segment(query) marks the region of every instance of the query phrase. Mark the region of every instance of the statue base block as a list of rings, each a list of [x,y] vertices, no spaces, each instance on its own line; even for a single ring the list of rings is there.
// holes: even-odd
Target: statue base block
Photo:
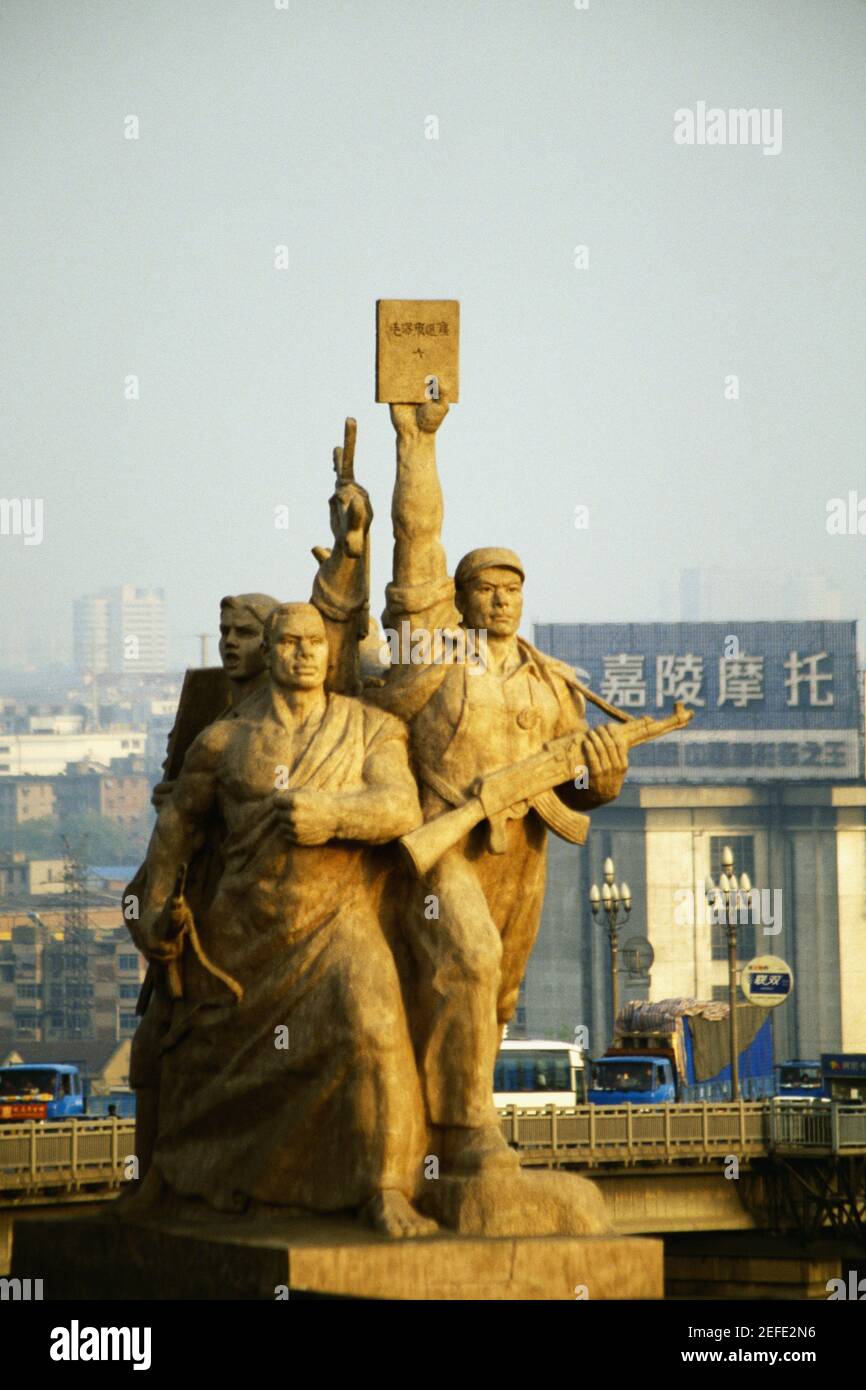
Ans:
[[[655,1299],[663,1296],[663,1252],[660,1240],[632,1237],[596,1236],[473,1237],[448,1234],[402,1241],[387,1239],[346,1218],[252,1214],[230,1218],[216,1213],[194,1221],[132,1222],[102,1211],[96,1215],[73,1215],[14,1225],[12,1277],[42,1279],[45,1300],[190,1300],[273,1299],[292,1296],[414,1300],[494,1300]]]

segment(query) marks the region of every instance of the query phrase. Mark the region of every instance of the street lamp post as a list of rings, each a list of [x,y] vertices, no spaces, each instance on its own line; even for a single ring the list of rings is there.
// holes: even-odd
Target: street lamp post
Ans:
[[[614,1028],[619,1009],[618,966],[618,927],[621,918],[623,923],[628,919],[632,904],[631,894],[628,884],[624,882],[618,887],[615,882],[615,867],[611,856],[604,860],[604,881],[600,890],[594,882],[589,891],[589,900],[593,917],[597,917],[599,910],[603,907],[609,939],[611,976],[611,991]]]
[[[743,872],[738,883],[734,868],[733,852],[729,846],[724,846],[721,859],[722,869],[717,886],[710,875],[706,881],[706,894],[708,905],[714,909],[720,896],[724,905],[724,919],[727,941],[729,1012],[729,1043],[731,1062],[731,1101],[739,1100],[737,1004],[737,927],[738,910],[742,903],[748,907],[751,883],[747,874]]]

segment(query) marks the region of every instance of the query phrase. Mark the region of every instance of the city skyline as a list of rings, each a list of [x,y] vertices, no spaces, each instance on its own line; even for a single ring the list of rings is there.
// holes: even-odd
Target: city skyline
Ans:
[[[37,1],[4,17],[10,120],[2,137],[9,192],[3,276],[10,313],[3,494],[7,502],[42,501],[40,544],[8,525],[0,536],[4,606],[0,643],[9,661],[67,661],[69,597],[119,583],[165,588],[172,624],[171,668],[197,663],[196,633],[215,630],[220,596],[253,589],[306,599],[313,576],[312,545],[327,544],[332,450],[348,413],[358,418],[357,474],[374,500],[372,612],[380,613],[391,542],[387,517],[394,451],[386,407],[373,405],[374,300],[397,293],[462,300],[462,396],[440,433],[449,565],[478,543],[517,544],[527,569],[526,621],[676,618],[658,605],[671,566],[820,572],[839,595],[840,617],[863,617],[863,532],[838,530],[831,503],[866,499],[858,446],[864,422],[855,280],[863,281],[855,157],[863,96],[858,78],[859,6],[839,3],[829,27],[813,5],[791,3],[782,31],[772,13],[741,0],[718,14],[702,7],[503,5],[493,25],[483,6],[440,5],[434,65],[411,79],[389,39],[395,25],[418,50],[430,41],[427,12],[380,0],[366,10],[263,6],[252,20],[228,3],[212,8],[209,28],[163,1],[131,11],[92,4],[106,42],[95,46],[73,13]],[[783,110],[782,148],[770,159],[759,147],[677,143],[675,114],[698,104]],[[488,82],[477,83],[470,53],[486,53]],[[202,49],[209,59],[186,72],[184,54]],[[287,530],[275,526],[275,510],[291,500]],[[815,65],[834,72],[833,84],[814,83]]]

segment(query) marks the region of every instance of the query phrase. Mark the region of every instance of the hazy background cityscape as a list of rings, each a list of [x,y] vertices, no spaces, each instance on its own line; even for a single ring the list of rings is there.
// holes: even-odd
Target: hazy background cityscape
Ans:
[[[863,443],[861,173],[863,5],[780,4],[554,0],[421,3],[331,0],[58,5],[37,0],[3,12],[6,119],[0,138],[6,188],[0,282],[7,307],[0,627],[0,1042],[49,1038],[50,1003],[35,956],[69,925],[70,844],[102,956],[103,1036],[129,1038],[140,974],[115,903],[146,847],[151,805],[185,667],[216,658],[219,598],[248,590],[306,599],[315,569],[310,547],[327,543],[332,455],[347,413],[358,418],[357,475],[374,500],[372,611],[379,614],[389,569],[393,435],[386,407],[373,405],[374,303],[379,296],[461,300],[461,397],[438,436],[449,563],[475,544],[513,545],[527,565],[524,631],[548,624],[859,621],[857,648],[833,669],[848,709],[854,763],[808,792],[808,851],[802,797],[788,825],[774,778],[744,773],[742,811],[722,810],[695,771],[663,828],[640,781],[603,817],[591,856],[555,860],[536,972],[521,1001],[524,1020],[566,1036],[576,1021],[607,1031],[603,947],[570,936],[601,852],[635,856],[636,924],[657,950],[653,992],[724,991],[709,943],[668,944],[663,919],[680,869],[670,841],[652,877],[647,835],[702,835],[707,866],[727,835],[802,915],[776,946],[823,976],[819,1004],[804,993],[785,1032],[785,1047],[866,1046],[853,1001],[866,985],[866,830],[851,853],[836,846],[838,781],[853,808],[863,788],[866,495]],[[782,150],[674,143],[674,112],[697,103],[783,112]],[[24,533],[13,502],[40,504],[39,535]],[[69,982],[55,1012],[57,1037],[69,1021]],[[829,524],[836,501],[848,518],[843,528]]]

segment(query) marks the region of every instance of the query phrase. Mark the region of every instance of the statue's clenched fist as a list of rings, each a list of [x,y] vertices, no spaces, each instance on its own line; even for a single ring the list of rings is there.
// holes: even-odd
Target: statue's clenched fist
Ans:
[[[600,725],[586,732],[583,743],[583,749],[588,775],[589,790],[603,801],[613,800],[620,793],[628,768],[628,745],[622,726]]]
[[[438,400],[430,400],[420,404],[392,404],[390,408],[391,420],[399,437],[407,439],[416,438],[421,434],[435,434],[448,412],[449,406],[445,393],[441,391]]]
[[[330,517],[331,529],[337,546],[342,548],[344,554],[352,558],[359,558],[363,553],[365,540],[370,528],[373,512],[367,491],[354,481],[338,483],[337,490],[330,502]]]
[[[279,794],[276,798],[276,824],[291,842],[307,846],[324,844],[337,834],[337,819],[333,797],[327,793],[300,789]]]

